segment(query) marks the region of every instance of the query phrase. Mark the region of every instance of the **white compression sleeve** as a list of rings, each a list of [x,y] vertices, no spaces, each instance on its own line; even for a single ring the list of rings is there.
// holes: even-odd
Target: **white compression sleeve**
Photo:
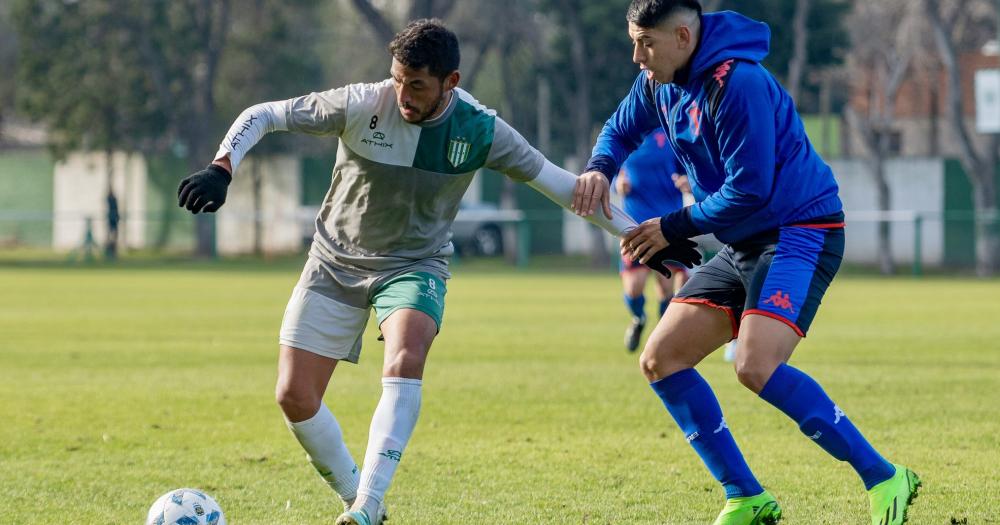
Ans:
[[[293,422],[286,420],[287,425],[308,454],[308,458],[322,478],[346,502],[351,502],[355,499],[359,482],[359,470],[344,442],[341,429],[338,422],[326,405],[321,403],[319,411],[310,419],[300,422]]]
[[[287,131],[285,112],[286,102],[268,102],[255,105],[243,111],[229,129],[216,154],[215,159],[221,158],[228,154],[234,173],[242,159],[250,149],[268,133],[275,131]]]
[[[546,160],[539,174],[532,180],[527,182],[528,185],[565,209],[569,209],[573,200],[573,191],[578,177]],[[620,237],[637,226],[636,221],[612,203],[612,219],[608,220],[603,211],[599,210],[585,219],[601,227],[613,235]]]
[[[383,392],[372,419],[367,449],[358,490],[358,505],[368,511],[369,516],[374,516],[387,491],[401,459],[403,453],[417,423],[421,402],[422,380],[384,376],[382,380]]]

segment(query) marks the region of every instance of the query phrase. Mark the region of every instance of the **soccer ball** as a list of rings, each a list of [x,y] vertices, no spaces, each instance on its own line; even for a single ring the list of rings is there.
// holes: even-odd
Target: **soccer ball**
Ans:
[[[226,520],[218,503],[210,496],[198,490],[187,488],[181,488],[169,492],[158,498],[150,508],[146,521],[146,525],[226,525]]]

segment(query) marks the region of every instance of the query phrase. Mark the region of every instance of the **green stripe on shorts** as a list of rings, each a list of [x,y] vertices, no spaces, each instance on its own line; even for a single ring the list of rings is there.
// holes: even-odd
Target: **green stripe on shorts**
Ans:
[[[372,301],[379,325],[392,313],[400,309],[412,309],[420,311],[431,317],[437,325],[439,332],[442,324],[444,309],[444,297],[446,293],[446,285],[444,280],[433,274],[425,272],[415,272],[400,275],[388,280],[380,285],[375,291]]]

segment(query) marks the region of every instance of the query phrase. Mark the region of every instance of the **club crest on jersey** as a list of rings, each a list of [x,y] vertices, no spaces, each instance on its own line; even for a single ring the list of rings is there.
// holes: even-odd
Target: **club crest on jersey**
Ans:
[[[471,143],[462,137],[458,137],[451,139],[448,146],[447,157],[451,165],[456,168],[462,164],[468,159],[471,149]]]

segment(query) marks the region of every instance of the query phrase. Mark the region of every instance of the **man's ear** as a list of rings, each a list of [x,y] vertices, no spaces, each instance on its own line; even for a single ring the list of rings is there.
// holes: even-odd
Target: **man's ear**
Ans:
[[[681,48],[685,49],[693,47],[694,34],[693,30],[690,26],[681,24],[676,29],[676,35]]]
[[[446,76],[443,83],[443,89],[448,90],[455,88],[459,84],[460,78],[460,74],[458,70],[456,70]]]

